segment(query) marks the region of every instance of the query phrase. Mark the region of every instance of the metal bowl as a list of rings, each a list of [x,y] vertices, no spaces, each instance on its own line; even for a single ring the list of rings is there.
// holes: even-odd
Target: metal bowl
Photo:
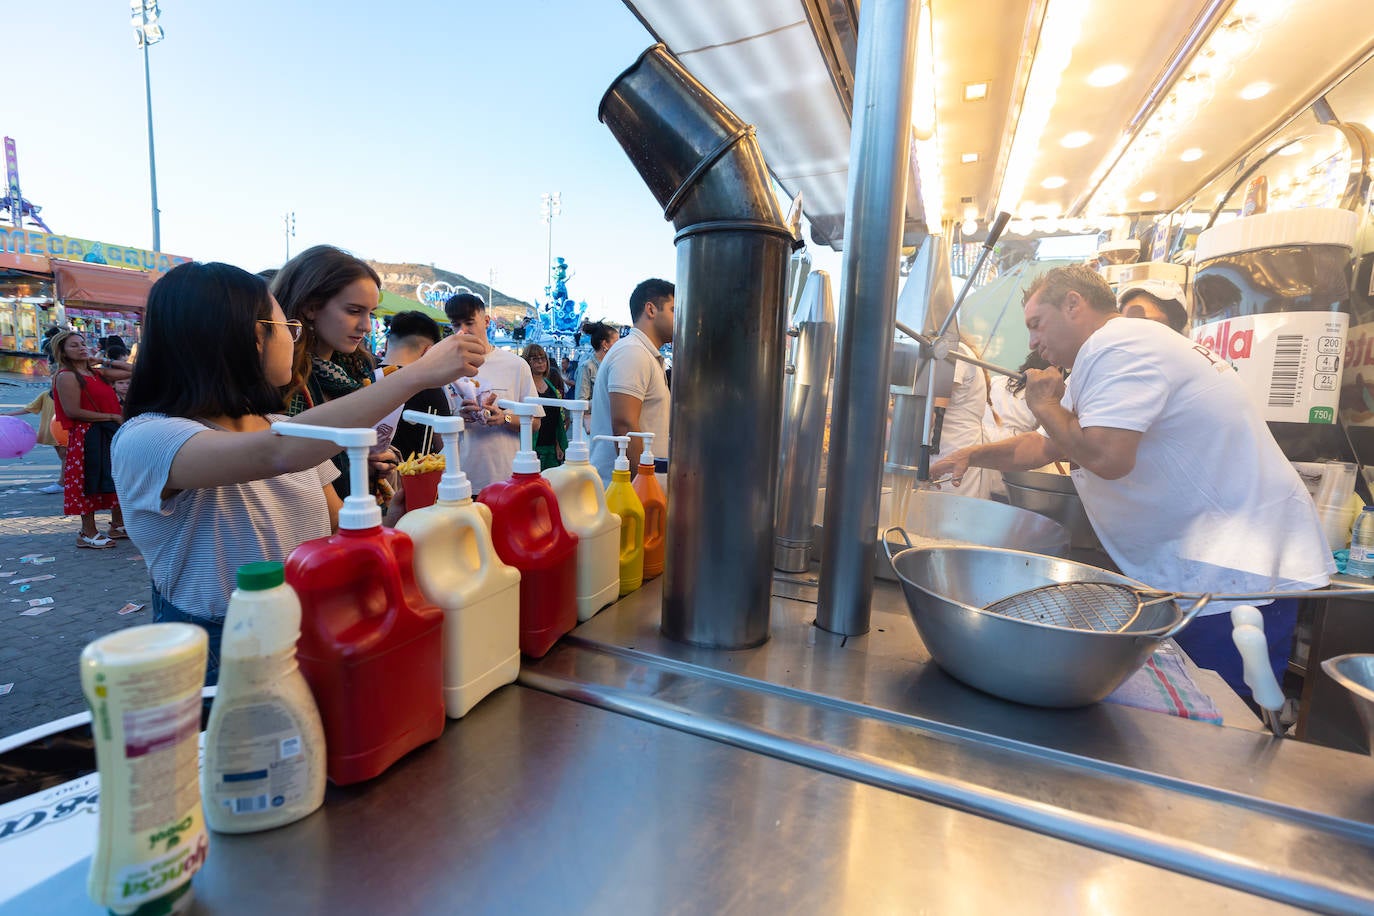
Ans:
[[[1102,550],[1102,546],[1093,528],[1071,477],[1065,475],[1031,471],[1018,472],[1004,472],[1003,477],[1008,500],[1013,506],[1043,515],[1056,521],[1068,531],[1072,547],[1076,549]]]
[[[1368,744],[1374,756],[1374,654],[1347,654],[1324,660],[1321,664],[1326,674],[1349,691],[1359,716],[1368,736]]]
[[[1085,564],[1016,550],[979,547],[908,548],[892,555],[893,544],[884,542],[906,597],[909,613],[927,650],[942,669],[968,685],[1015,702],[1048,707],[1080,707],[1103,699],[1137,671],[1162,640],[1172,635],[1184,621],[1184,614],[1173,600],[1148,606],[1126,632],[1116,634],[1062,628],[1018,620],[981,610],[990,603],[1026,589],[1064,581],[1096,581],[1146,587],[1132,579]]]

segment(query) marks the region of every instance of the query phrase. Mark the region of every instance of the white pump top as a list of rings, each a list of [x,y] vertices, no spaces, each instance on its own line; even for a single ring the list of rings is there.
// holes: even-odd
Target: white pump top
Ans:
[[[597,436],[593,437],[594,441],[602,440],[616,443],[618,450],[618,454],[614,464],[614,470],[619,471],[629,471],[629,463],[627,451],[630,443],[630,438],[627,434],[626,436]]]
[[[556,407],[568,410],[572,417],[571,431],[572,437],[567,448],[565,458],[565,463],[589,464],[589,449],[581,416],[590,408],[587,400],[526,397],[524,403],[537,404],[546,407]]]
[[[532,419],[541,408],[535,404],[523,403],[502,399],[497,401],[498,406],[518,416],[520,424],[520,448],[512,463],[513,472],[519,474],[538,474],[541,469],[539,458],[533,448]]]
[[[330,441],[348,450],[351,491],[339,512],[338,520],[340,530],[364,530],[381,526],[382,511],[368,490],[367,481],[369,449],[377,443],[376,430],[372,428],[332,428],[281,421],[272,423],[272,431],[281,435]]]
[[[458,416],[442,416],[405,409],[401,418],[410,422],[428,426],[441,436],[445,461],[445,468],[438,487],[438,501],[453,502],[470,499],[472,494],[471,485],[466,475],[461,469],[459,459],[459,435],[465,430],[464,420]]]
[[[640,467],[652,467],[655,462],[655,457],[652,452],[652,444],[655,434],[650,432],[629,432],[627,436],[641,438],[643,441],[643,448],[639,460]]]

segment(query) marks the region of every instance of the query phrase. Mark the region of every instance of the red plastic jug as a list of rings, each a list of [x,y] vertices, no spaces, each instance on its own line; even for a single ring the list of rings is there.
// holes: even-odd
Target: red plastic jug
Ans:
[[[539,460],[531,446],[530,421],[538,406],[502,400],[498,404],[521,418],[522,449],[515,458],[512,478],[487,485],[479,494],[478,501],[488,506],[492,514],[492,540],[501,561],[520,570],[520,652],[535,659],[544,656],[561,637],[577,625],[576,557],[578,538],[564,527],[554,489],[540,474]]]
[[[426,600],[414,577],[411,538],[398,530],[381,528],[381,513],[365,487],[367,437],[375,438],[375,430],[333,430],[279,421],[273,430],[283,434],[329,439],[349,446],[353,489],[340,512],[340,532],[301,544],[286,561],[286,579],[302,601],[302,628],[297,650],[298,663],[315,697],[324,726],[329,780],[341,786],[375,777],[411,750],[438,738],[444,729],[442,611]]]

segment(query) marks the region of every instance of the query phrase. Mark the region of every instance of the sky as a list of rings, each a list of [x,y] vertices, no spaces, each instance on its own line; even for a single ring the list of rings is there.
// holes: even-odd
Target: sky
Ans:
[[[565,257],[573,270],[568,291],[589,304],[588,315],[628,322],[628,293],[641,278],[675,276],[673,228],[596,113],[601,95],[653,39],[619,0],[396,0],[389,2],[278,0],[163,0],[161,20],[167,37],[149,51],[162,250],[200,260],[221,260],[255,271],[280,265],[286,253],[283,213],[297,215],[291,251],[329,242],[368,259],[430,263],[485,284],[495,269],[495,289],[529,302],[543,295],[549,235],[539,213],[541,193],[561,191],[564,210],[552,223],[552,255]],[[0,107],[0,133],[17,141],[22,190],[57,234],[145,248],[152,246],[143,55],[137,48],[127,0],[46,0],[5,4],[5,31],[26,49],[25,77],[8,79]]]

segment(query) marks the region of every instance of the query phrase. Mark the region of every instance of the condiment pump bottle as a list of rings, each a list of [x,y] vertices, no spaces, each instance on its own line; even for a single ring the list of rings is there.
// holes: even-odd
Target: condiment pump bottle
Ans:
[[[619,562],[620,518],[608,509],[600,476],[590,463],[582,416],[588,407],[588,401],[530,397],[524,402],[549,407],[562,407],[572,414],[572,440],[569,444],[563,465],[546,469],[542,473],[555,492],[565,526],[578,537],[577,566],[577,608],[579,621],[585,621],[616,600],[620,586]]]
[[[642,438],[643,446],[636,473],[632,485],[644,508],[644,558],[643,579],[648,580],[662,574],[665,565],[667,497],[658,481],[655,469],[655,457],[652,452],[653,432],[630,432],[628,436]]]
[[[415,578],[412,541],[405,532],[381,527],[381,511],[366,489],[367,452],[377,437],[374,429],[334,429],[289,422],[275,422],[272,429],[279,434],[333,441],[349,449],[352,490],[339,513],[338,533],[301,544],[286,561],[286,580],[300,596],[303,628],[296,655],[318,705],[325,729],[329,779],[342,785],[373,778],[414,748],[438,738],[444,728],[442,631],[443,613],[425,598]]]
[[[606,498],[609,509],[621,518],[620,556],[620,595],[624,596],[642,586],[644,570],[644,538],[645,512],[643,504],[631,484],[627,451],[631,439],[627,436],[598,436],[593,439],[615,442],[619,451],[613,467],[612,480],[606,491]]]
[[[434,505],[406,513],[396,525],[413,539],[416,578],[427,599],[443,609],[444,702],[449,718],[461,718],[492,691],[515,680],[519,672],[519,571],[501,561],[492,542],[490,509],[472,500],[470,484],[459,463],[459,439],[465,420],[407,410],[401,416],[407,421],[428,425],[442,437],[445,466]]]
[[[535,659],[547,653],[562,635],[572,630],[577,624],[576,582],[577,536],[569,532],[563,522],[556,495],[549,482],[540,476],[540,462],[532,444],[531,424],[538,405],[501,400],[497,404],[520,419],[520,448],[513,462],[512,478],[487,485],[477,499],[489,507],[492,515],[491,535],[499,558],[520,571],[520,650]]]

